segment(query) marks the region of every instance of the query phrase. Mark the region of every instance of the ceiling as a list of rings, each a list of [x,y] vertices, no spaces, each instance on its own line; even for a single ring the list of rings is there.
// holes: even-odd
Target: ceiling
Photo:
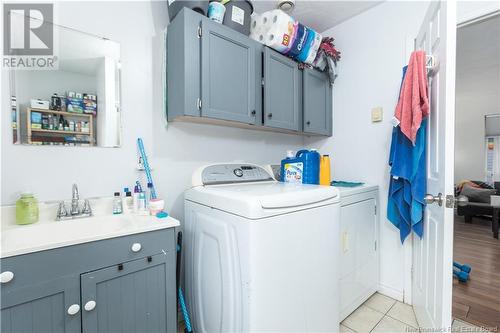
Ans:
[[[321,1],[315,0],[296,0],[295,9],[289,14],[301,23],[310,27],[319,32],[323,32],[328,29],[381,3],[383,1],[339,1],[325,0]],[[278,0],[253,0],[254,12],[260,13],[277,8]]]

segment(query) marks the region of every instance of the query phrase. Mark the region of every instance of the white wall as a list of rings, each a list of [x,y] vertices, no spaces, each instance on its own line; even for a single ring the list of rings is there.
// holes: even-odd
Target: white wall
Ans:
[[[472,24],[458,29],[457,34],[457,64],[456,87],[455,166],[455,182],[467,179],[472,180],[485,180],[486,174],[485,169],[485,130],[484,115],[500,113],[500,15],[495,18],[491,18],[479,23]]]
[[[386,211],[389,175],[388,159],[392,129],[391,120],[397,100],[403,67],[407,60],[407,38],[410,44],[417,33],[429,3],[423,2],[386,2],[327,31],[322,35],[333,36],[337,47],[342,53],[342,58],[339,64],[339,76],[334,86],[334,135],[332,139],[308,142],[323,151],[331,151],[333,178],[343,180],[362,181],[380,186],[380,205],[381,227],[380,231],[381,279],[382,291],[394,297],[403,299],[405,257],[404,248],[399,241],[399,231],[386,219]],[[371,123],[371,109],[374,105],[384,107],[384,120],[379,123]]]
[[[60,24],[109,38],[121,44],[122,82],[122,123],[123,131],[121,148],[44,147],[16,146],[11,144],[10,117],[8,98],[8,75],[2,70],[1,175],[1,204],[14,204],[20,191],[29,188],[42,200],[52,200],[69,198],[71,194],[71,183],[79,184],[81,196],[111,196],[113,192],[132,185],[138,174],[135,170],[137,159],[136,138],[143,137],[154,170],[153,175],[159,195],[166,199],[168,211],[175,217],[183,218],[183,191],[190,186],[191,174],[198,167],[206,163],[240,160],[262,163],[277,162],[285,155],[287,149],[297,149],[303,145],[302,137],[277,133],[271,133],[208,125],[173,123],[166,125],[163,109],[162,70],[163,44],[163,30],[167,24],[166,2],[58,2],[58,16]],[[89,18],[83,12],[92,13],[92,25],[88,22]]]

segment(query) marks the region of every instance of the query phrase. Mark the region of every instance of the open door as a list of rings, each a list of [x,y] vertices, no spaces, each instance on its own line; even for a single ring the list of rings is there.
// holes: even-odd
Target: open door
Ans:
[[[430,117],[428,122],[427,161],[427,191],[434,196],[426,200],[428,204],[425,211],[424,230],[423,238],[414,237],[413,247],[412,294],[415,313],[421,327],[430,328],[450,328],[452,319],[452,292],[453,218],[454,140],[454,129],[456,34],[456,4],[452,1],[440,1],[431,3],[416,40],[416,50],[425,50],[427,55],[433,55],[437,65],[429,72]]]

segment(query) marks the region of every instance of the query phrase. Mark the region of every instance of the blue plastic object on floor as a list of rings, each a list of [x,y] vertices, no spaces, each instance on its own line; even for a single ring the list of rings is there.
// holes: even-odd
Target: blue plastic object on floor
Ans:
[[[455,270],[454,268],[453,273],[457,278],[460,282],[467,282],[467,281],[469,278],[469,274],[465,272],[459,270]]]
[[[461,264],[457,262],[453,262],[453,266],[464,272],[469,273],[470,273],[472,268],[468,265],[466,264]]]

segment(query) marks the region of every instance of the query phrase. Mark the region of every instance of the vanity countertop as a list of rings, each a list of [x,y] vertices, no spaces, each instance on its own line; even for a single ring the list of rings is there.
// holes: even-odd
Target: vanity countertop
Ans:
[[[175,227],[180,225],[179,221],[171,217],[163,218],[158,218],[154,216],[140,216],[132,214],[109,215],[99,215],[91,217],[64,221],[55,221],[51,219],[44,219],[37,223],[29,225],[17,225],[8,220],[12,220],[12,214],[8,210],[2,209],[1,251],[0,258],[4,258],[19,255],[62,247],[123,236]]]

